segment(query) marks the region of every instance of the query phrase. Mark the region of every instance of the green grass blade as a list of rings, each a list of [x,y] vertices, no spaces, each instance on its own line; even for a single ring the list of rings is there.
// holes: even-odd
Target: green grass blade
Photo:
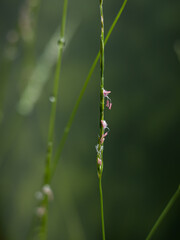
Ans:
[[[68,0],[64,0],[63,12],[61,30],[60,34],[59,49],[59,55],[56,67],[56,71],[55,73],[54,80],[53,93],[51,97],[51,111],[49,124],[48,137],[47,150],[45,164],[44,178],[43,185],[44,186],[49,184],[51,180],[51,165],[53,148],[54,138],[54,134],[55,122],[57,103],[58,93],[60,76],[62,63],[63,50],[64,46],[65,28],[66,22],[67,10]],[[48,222],[48,201],[49,199],[47,195],[46,195],[44,199],[42,200],[41,207],[43,210],[43,214],[41,217],[41,224],[39,232],[41,240],[46,240],[47,238]]]
[[[159,226],[170,210],[180,195],[180,184],[178,188],[170,200],[161,214],[155,223],[148,235],[146,239],[146,240],[150,240],[157,230]]]

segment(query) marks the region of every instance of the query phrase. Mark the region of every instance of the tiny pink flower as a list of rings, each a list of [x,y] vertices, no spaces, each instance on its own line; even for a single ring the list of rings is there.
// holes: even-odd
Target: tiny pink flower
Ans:
[[[108,135],[108,132],[104,133],[106,134],[103,134],[100,140],[100,142],[102,145],[104,141],[106,136]]]
[[[112,104],[111,99],[107,96],[112,92],[110,91],[106,91],[104,88],[103,90],[103,94],[106,99],[107,99],[106,102],[106,107],[110,108],[108,109],[111,110]]]
[[[102,166],[102,161],[99,157],[97,161],[98,165]]]
[[[109,109],[110,111],[112,107],[112,103],[110,103],[109,105]]]
[[[106,107],[108,107],[108,109],[110,105],[110,101],[107,99],[106,103]]]
[[[107,97],[108,98],[106,102],[106,107],[110,108],[108,109],[111,110],[112,106],[112,104],[111,99]]]
[[[106,121],[105,120],[101,120],[101,123],[104,129],[106,129],[108,125]]]
[[[103,89],[103,93],[104,97],[107,97],[109,93],[110,95],[111,91],[106,91],[108,90]]]
[[[108,132],[105,133],[105,135],[104,133],[102,137],[106,137],[108,134]]]

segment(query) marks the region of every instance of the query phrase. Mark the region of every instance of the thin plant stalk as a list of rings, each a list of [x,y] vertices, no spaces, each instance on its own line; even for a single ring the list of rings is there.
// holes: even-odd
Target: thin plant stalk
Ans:
[[[161,223],[164,219],[176,201],[180,195],[180,184],[178,188],[168,203],[159,217],[155,223],[151,230],[146,238],[146,240],[150,240],[153,236],[159,227]]]
[[[102,231],[102,239],[105,240],[105,231],[104,216],[103,201],[103,197],[102,186],[102,182],[100,177],[99,180],[99,185],[100,199],[101,213],[101,217]]]
[[[44,179],[44,183],[46,184],[50,182],[50,172],[51,174],[50,167],[52,155],[53,143],[54,130],[56,113],[57,102],[58,94],[59,83],[61,68],[62,58],[64,45],[65,25],[66,23],[67,7],[68,0],[64,0],[64,6],[63,10],[62,23],[60,35],[59,48],[59,55],[54,79],[54,83],[53,92],[52,96],[50,96],[51,108],[51,112],[49,125],[48,140],[47,148],[46,163],[46,167]]]
[[[101,25],[100,44],[100,121],[99,126],[100,124],[100,134],[97,147],[97,170],[99,181],[99,188],[100,198],[101,214],[102,234],[102,239],[105,240],[105,229],[104,218],[103,199],[102,184],[103,164],[103,155],[104,141],[102,141],[104,133],[105,128],[102,123],[104,122],[104,77],[104,25],[103,6],[103,0],[100,0],[100,13]]]
[[[70,130],[74,119],[81,101],[84,94],[86,90],[88,84],[94,71],[99,59],[100,55],[100,50],[94,60],[92,65],[87,76],[83,86],[77,100],[71,114],[64,130],[64,131],[63,135],[59,143],[58,149],[55,155],[54,163],[52,171],[52,178],[54,174],[63,149],[65,144]],[[104,46],[106,45],[121,15],[126,5],[127,1],[128,0],[124,0],[124,1],[109,30],[106,37],[104,42]]]
[[[50,120],[49,124],[48,139],[47,149],[45,167],[43,186],[46,186],[50,184],[51,176],[51,163],[52,159],[53,145],[54,132],[55,122],[56,112],[58,93],[59,83],[61,68],[62,58],[64,45],[65,29],[66,24],[67,8],[68,0],[64,0],[64,5],[63,9],[62,22],[60,34],[59,47],[59,55],[55,73],[53,91],[52,95],[50,96],[51,108]],[[48,211],[48,203],[49,199],[47,194],[42,202],[42,206],[41,207],[44,211],[41,217],[41,225],[39,235],[40,239],[44,240],[47,239],[47,231]]]

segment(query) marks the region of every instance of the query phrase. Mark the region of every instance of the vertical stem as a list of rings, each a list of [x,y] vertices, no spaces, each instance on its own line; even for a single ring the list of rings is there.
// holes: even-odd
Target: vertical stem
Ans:
[[[105,240],[105,232],[104,217],[103,202],[102,183],[103,163],[103,141],[100,140],[103,138],[104,130],[102,122],[104,119],[104,96],[103,92],[104,88],[104,26],[103,7],[103,0],[100,0],[100,10],[101,26],[100,45],[100,133],[98,145],[97,160],[97,168],[99,180],[100,201],[101,210],[101,214],[102,234],[102,239]],[[99,165],[99,161],[100,159],[100,163]]]
[[[98,165],[98,175],[100,179],[102,177],[103,167],[103,141],[101,141],[102,138],[104,133],[104,129],[101,121],[104,121],[104,97],[103,93],[104,87],[104,28],[103,9],[103,0],[100,0],[100,8],[101,26],[100,45],[100,119],[99,123],[100,129],[100,134],[98,142],[97,157],[97,162],[98,164],[98,159],[100,159],[102,163],[99,167],[99,163]]]
[[[63,50],[65,41],[64,42],[65,28],[67,12],[67,8],[68,0],[64,0],[64,5],[63,9],[62,22],[60,35],[59,46],[59,55],[55,73],[53,91],[52,95],[50,98],[51,104],[52,102],[51,109],[50,120],[49,124],[48,139],[47,150],[45,166],[44,180],[43,184],[50,184],[51,180],[51,163],[52,159],[53,143],[54,132],[55,122],[57,103],[58,91],[60,74],[61,70],[61,66]],[[44,200],[42,202],[42,206],[45,211],[45,212],[41,219],[41,225],[39,235],[41,240],[46,240],[47,238],[47,232],[48,212],[48,200],[47,195]]]
[[[50,98],[52,104],[51,108],[51,112],[49,125],[48,140],[47,148],[46,163],[46,168],[44,178],[44,182],[45,184],[50,182],[50,178],[51,178],[50,174],[51,172],[50,167],[52,155],[53,143],[54,130],[55,122],[56,111],[57,101],[58,94],[59,80],[61,69],[62,56],[63,52],[64,44],[64,39],[65,29],[67,10],[67,6],[68,0],[64,0],[64,4],[61,29],[60,35],[59,48],[59,56],[57,64],[56,69],[54,80],[53,94],[52,95]]]
[[[101,73],[100,71],[101,76],[100,93],[100,138],[101,138],[104,132],[103,125],[102,127],[101,120],[104,120],[104,97],[103,93],[104,87],[104,25],[103,8],[103,0],[100,0],[100,10],[101,24],[101,28],[100,45],[100,67]]]
[[[103,202],[103,196],[102,187],[101,176],[99,179],[99,184],[100,198],[101,211],[101,215],[102,229],[102,239],[105,240],[105,232],[104,217]]]

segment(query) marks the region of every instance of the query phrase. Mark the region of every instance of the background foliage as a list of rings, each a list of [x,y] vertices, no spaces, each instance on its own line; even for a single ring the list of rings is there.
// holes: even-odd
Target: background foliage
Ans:
[[[107,239],[121,239],[126,240],[145,239],[153,224],[177,188],[180,182],[179,175],[180,95],[180,0],[170,1],[149,1],[137,0],[129,1],[122,16],[105,49],[105,79],[106,89],[111,90],[113,105],[111,112],[106,111],[106,119],[111,130],[105,142],[104,172],[103,179],[105,218]],[[35,68],[40,65],[40,59],[55,31],[59,29],[63,2],[56,0],[50,1],[42,0],[39,7],[33,13],[35,17],[38,10],[37,26],[36,21],[31,23],[36,29],[34,38],[30,35],[28,40],[21,35],[19,41],[12,42],[12,38],[7,34],[13,29],[19,30],[19,16],[24,0],[1,0],[0,9],[0,149],[0,239],[26,239],[32,215],[35,211],[35,200],[34,195],[40,186],[43,173],[50,108],[49,98],[51,94],[54,65],[47,58],[45,62],[46,69],[50,69],[48,75],[42,76],[47,79],[32,110],[29,114],[23,115],[18,112],[18,104]],[[68,239],[89,240],[101,238],[98,184],[96,172],[96,158],[95,145],[97,140],[99,109],[99,72],[98,67],[92,78],[79,109],[72,128],[55,176],[52,185],[55,197],[50,207],[49,226],[49,239]],[[55,139],[57,144],[93,60],[99,48],[99,10],[98,1],[77,0],[69,2],[67,28],[67,41],[63,61],[58,108]],[[179,214],[180,206],[177,202],[153,239],[179,239]],[[113,0],[104,2],[104,12],[106,33],[123,1]],[[20,23],[24,23],[28,19],[23,19]]]

